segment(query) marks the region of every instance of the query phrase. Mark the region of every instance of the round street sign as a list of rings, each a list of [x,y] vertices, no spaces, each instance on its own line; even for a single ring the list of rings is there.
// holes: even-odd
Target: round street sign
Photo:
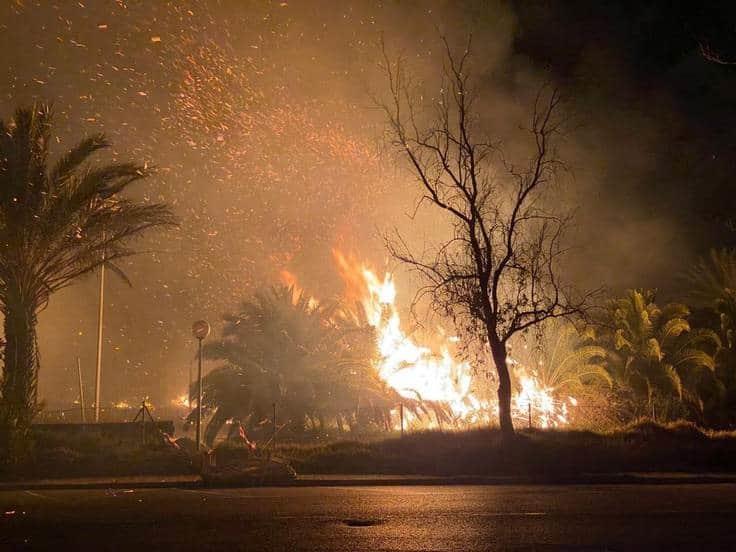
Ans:
[[[208,322],[204,320],[197,320],[192,326],[192,332],[195,338],[202,340],[208,336],[210,332],[210,326]]]

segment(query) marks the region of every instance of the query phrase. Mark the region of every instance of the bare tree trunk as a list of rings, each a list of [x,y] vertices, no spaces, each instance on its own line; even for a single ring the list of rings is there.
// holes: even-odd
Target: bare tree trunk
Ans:
[[[1,388],[2,396],[2,424],[11,430],[27,430],[36,412],[37,387],[39,363],[36,332],[37,320],[35,305],[28,305],[17,299],[17,301],[8,301],[4,308],[4,326],[5,342],[3,376]]]
[[[491,340],[490,345],[494,362],[499,380],[498,395],[499,424],[503,437],[508,439],[514,436],[514,429],[511,414],[511,395],[512,393],[510,376],[507,364],[507,351],[505,345],[495,340]]]

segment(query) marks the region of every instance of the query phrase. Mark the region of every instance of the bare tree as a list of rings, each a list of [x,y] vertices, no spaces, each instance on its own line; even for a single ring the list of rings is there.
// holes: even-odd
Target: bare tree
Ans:
[[[444,37],[445,55],[443,81],[440,94],[428,116],[421,109],[421,103],[400,57],[392,62],[383,46],[383,65],[390,93],[388,100],[378,102],[387,118],[391,143],[408,162],[424,193],[416,206],[427,204],[448,216],[454,230],[449,238],[421,255],[414,254],[400,236],[387,240],[389,249],[395,257],[423,275],[426,283],[417,296],[430,296],[431,307],[452,318],[463,334],[489,347],[498,376],[499,423],[505,437],[511,437],[514,432],[511,415],[511,383],[507,360],[510,339],[550,319],[580,313],[590,294],[574,298],[569,288],[562,285],[558,276],[558,262],[565,251],[562,238],[571,216],[553,212],[543,206],[542,192],[554,182],[563,167],[554,144],[561,127],[556,116],[561,97],[556,90],[542,89],[536,99],[529,132],[534,151],[522,167],[508,161],[497,143],[483,137],[468,69],[470,54],[470,41],[461,56],[455,56]]]

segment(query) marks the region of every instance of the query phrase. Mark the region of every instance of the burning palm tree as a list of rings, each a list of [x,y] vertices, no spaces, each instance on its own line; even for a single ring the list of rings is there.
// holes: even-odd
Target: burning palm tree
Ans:
[[[289,431],[298,433],[307,428],[323,432],[332,421],[340,430],[346,425],[351,428],[368,424],[389,426],[391,409],[400,401],[399,396],[380,379],[374,369],[375,337],[372,329],[358,320],[336,302],[315,300],[292,285],[261,290],[242,303],[238,313],[225,315],[222,338],[206,347],[205,354],[208,358],[223,361],[224,365],[213,370],[203,379],[204,393],[202,406],[212,414],[205,436],[207,442],[212,443],[229,418],[239,420],[252,430],[269,418],[273,404],[278,404],[280,421],[289,425]]]

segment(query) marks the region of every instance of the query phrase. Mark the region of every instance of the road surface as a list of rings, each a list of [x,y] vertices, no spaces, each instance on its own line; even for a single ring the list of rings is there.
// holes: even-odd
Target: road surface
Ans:
[[[172,550],[185,549],[369,551],[392,550],[441,550],[462,551],[485,550],[736,550],[736,484],[711,484],[703,485],[459,486],[390,486],[229,489],[116,489],[0,491],[0,549],[99,550]]]

